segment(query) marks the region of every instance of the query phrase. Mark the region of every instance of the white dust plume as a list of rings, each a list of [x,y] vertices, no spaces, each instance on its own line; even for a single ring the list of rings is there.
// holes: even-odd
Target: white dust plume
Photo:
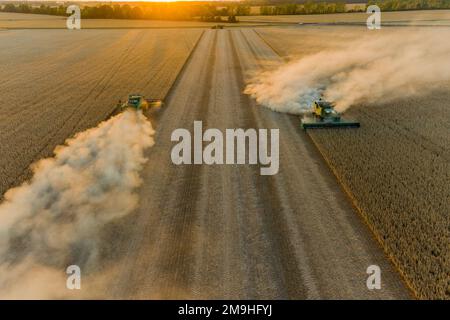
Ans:
[[[65,269],[68,265],[75,264],[83,268],[95,262],[99,247],[98,232],[105,224],[130,213],[137,207],[138,198],[134,190],[142,183],[139,174],[146,160],[143,152],[154,144],[152,126],[142,113],[127,111],[101,123],[98,127],[87,130],[66,141],[65,145],[57,147],[53,158],[43,159],[33,165],[33,178],[21,186],[10,190],[5,195],[5,200],[0,206],[0,298],[47,298],[62,297],[67,290],[65,286]]]
[[[337,110],[342,111],[353,105],[361,103],[369,104],[379,102],[385,102],[406,96],[424,94],[441,86],[444,81],[450,81],[450,31],[442,29],[425,30],[409,29],[403,31],[387,29],[380,33],[375,31],[361,39],[351,42],[343,49],[327,49],[287,64],[274,71],[260,74],[251,81],[244,91],[255,98],[257,102],[276,111],[296,114],[300,114],[309,109],[312,101],[322,97],[335,103]]]

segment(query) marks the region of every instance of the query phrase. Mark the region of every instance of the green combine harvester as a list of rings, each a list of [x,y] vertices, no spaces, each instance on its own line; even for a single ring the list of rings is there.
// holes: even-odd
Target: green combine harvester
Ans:
[[[360,128],[360,123],[356,121],[348,119],[343,119],[339,113],[334,109],[334,105],[332,103],[319,99],[318,101],[314,101],[312,107],[312,114],[303,116],[301,120],[301,124],[303,129],[326,128]]]
[[[151,108],[156,107],[161,107],[163,104],[162,100],[158,99],[145,99],[144,95],[136,94],[130,94],[127,101],[123,103],[119,100],[118,106],[120,110],[121,111],[122,111],[128,108],[145,111]]]

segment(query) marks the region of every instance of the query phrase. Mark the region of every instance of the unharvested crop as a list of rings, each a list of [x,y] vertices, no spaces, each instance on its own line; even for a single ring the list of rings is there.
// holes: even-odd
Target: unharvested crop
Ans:
[[[26,30],[6,31],[0,33],[0,130],[0,196],[10,187],[19,183],[30,176],[29,165],[36,160],[49,156],[56,145],[63,143],[65,139],[80,131],[95,126],[109,114],[120,99],[124,99],[128,94],[137,92],[153,98],[164,98],[202,31],[199,29],[175,30],[84,30],[72,32],[65,30]]]
[[[420,297],[450,299],[450,234],[449,230],[450,188],[450,149],[444,139],[450,135],[450,131],[443,119],[450,118],[450,112],[441,107],[450,97],[448,93],[443,92],[437,97],[428,97],[415,100],[409,99],[379,106],[375,109],[367,110],[361,107],[352,113],[363,123],[361,130],[325,130],[313,131],[309,133],[322,150],[338,174],[340,180],[351,192],[357,205],[390,256]]]
[[[418,296],[422,298],[450,298],[450,166],[450,148],[448,144],[450,110],[447,105],[450,98],[449,82],[445,82],[428,94],[418,97],[403,96],[387,103],[376,103],[369,105],[355,105],[346,114],[361,121],[361,129],[344,129],[310,130],[309,134],[328,162],[344,187],[349,193],[361,214],[386,251]],[[298,49],[292,51],[298,53],[301,46],[317,43],[318,39],[311,39],[312,43],[301,39],[289,41]],[[338,41],[331,41],[330,49],[342,46]],[[277,42],[266,39],[277,50]],[[280,51],[289,52],[289,43]],[[290,30],[290,35],[295,34],[295,30]],[[278,43],[282,42],[282,38],[278,37]],[[343,38],[352,36],[343,34]],[[316,51],[324,49],[319,46]]]

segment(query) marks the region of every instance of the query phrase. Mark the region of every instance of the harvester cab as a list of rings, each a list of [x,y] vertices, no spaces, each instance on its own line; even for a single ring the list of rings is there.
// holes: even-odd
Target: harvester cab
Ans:
[[[329,119],[336,120],[334,121],[340,120],[340,114],[334,109],[334,105],[330,103],[325,101],[320,100],[318,101],[314,101],[313,104],[313,115],[323,120],[325,119]]]
[[[132,108],[137,110],[141,110],[145,111],[153,107],[160,107],[164,104],[163,103],[160,99],[145,99],[144,95],[136,94],[130,94],[126,102],[122,104],[119,100],[119,104],[122,110],[126,109],[127,108]]]
[[[145,110],[148,106],[147,102],[144,100],[143,96],[139,95],[130,95],[127,101],[127,106],[130,107],[138,109],[142,109]]]
[[[301,124],[303,129],[314,128],[328,128],[332,127],[351,128],[356,128],[360,127],[359,122],[353,120],[347,119],[343,119],[339,113],[335,109],[333,103],[320,99],[313,102],[312,107],[312,114],[303,116],[301,120]]]

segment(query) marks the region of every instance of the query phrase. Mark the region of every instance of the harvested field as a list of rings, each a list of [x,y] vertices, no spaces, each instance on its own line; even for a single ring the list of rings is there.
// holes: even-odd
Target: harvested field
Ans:
[[[60,16],[49,15],[37,14],[12,13],[6,12],[0,12],[0,21],[18,21],[35,20],[39,20],[43,21],[48,20],[65,20],[65,18]]]
[[[2,156],[0,160],[0,196],[12,185],[17,185],[29,176],[28,166],[34,161],[50,155],[56,146],[75,133],[96,125],[110,113],[119,99],[125,98],[129,93],[138,92],[150,97],[164,98],[202,31],[198,29],[178,30],[122,30],[83,30],[67,36],[67,30],[50,30],[40,31],[20,30],[0,32],[0,73],[2,80],[0,84],[0,152]]]
[[[190,28],[211,27],[219,23],[213,22],[191,21],[173,21],[151,20],[138,20],[116,19],[81,19],[81,29],[122,29],[145,28],[155,29],[168,28]],[[45,15],[31,14],[9,13],[0,12],[0,28],[11,29],[66,29],[66,17]],[[231,26],[236,26],[236,24],[221,22],[220,25]],[[240,23],[239,26],[246,25],[255,25],[254,21],[253,22]]]
[[[450,100],[449,83],[443,83],[440,87],[425,95],[414,97],[405,96],[388,103],[369,105],[357,105],[348,110],[346,114],[361,121],[361,128],[357,130],[311,130],[307,132],[323,154],[360,211],[362,215],[391,258],[420,298],[450,299],[450,284],[449,280],[450,268],[450,184],[450,148],[447,140],[450,135],[448,101]],[[339,42],[354,37],[358,33],[342,34],[334,40],[328,39],[337,29],[328,34],[319,29],[315,37],[310,39],[300,36],[295,39],[296,30],[291,28],[284,31],[267,29],[259,34],[280,53],[298,56],[327,48],[320,43],[330,43],[330,49],[342,46]],[[287,38],[292,39],[280,45]],[[323,34],[323,41],[318,37]]]

